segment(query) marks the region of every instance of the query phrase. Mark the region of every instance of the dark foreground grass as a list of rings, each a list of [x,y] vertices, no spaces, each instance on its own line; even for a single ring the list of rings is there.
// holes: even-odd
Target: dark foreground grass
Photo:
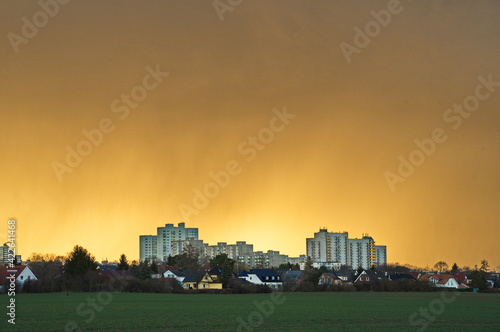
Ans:
[[[236,330],[243,320],[257,326],[255,330],[287,331],[291,329],[301,331],[500,331],[500,295],[466,293],[444,303],[441,298],[441,293],[284,293],[275,298],[279,304],[270,305],[273,294],[224,295],[192,294],[87,293],[71,293],[68,297],[65,293],[41,294],[20,294],[16,296],[16,326],[7,323],[7,295],[0,296],[1,314],[0,331],[64,331],[66,326],[77,325],[83,331],[165,331],[169,330],[192,331],[202,330],[207,331]],[[431,318],[426,320],[419,312],[420,308],[427,310]],[[263,311],[267,314],[261,314],[255,304],[263,304]],[[447,293],[447,298],[452,298],[454,293]],[[240,331],[250,331],[241,325]]]

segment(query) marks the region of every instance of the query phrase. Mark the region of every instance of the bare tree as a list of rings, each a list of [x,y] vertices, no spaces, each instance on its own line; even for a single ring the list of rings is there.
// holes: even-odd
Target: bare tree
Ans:
[[[447,263],[443,261],[439,261],[434,266],[434,268],[437,272],[442,273],[447,272],[449,269],[449,267]]]
[[[481,261],[481,265],[480,270],[483,272],[489,273],[487,272],[489,272],[490,268],[489,264],[487,260],[483,260]]]

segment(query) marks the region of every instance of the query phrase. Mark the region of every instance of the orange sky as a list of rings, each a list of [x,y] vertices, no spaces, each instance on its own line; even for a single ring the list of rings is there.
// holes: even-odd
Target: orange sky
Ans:
[[[224,13],[222,22],[210,1],[72,1],[62,6],[35,34],[13,48],[12,35],[23,36],[23,24],[42,10],[36,2],[0,2],[0,93],[1,209],[0,238],[6,238],[7,219],[18,219],[17,245],[24,258],[33,252],[64,254],[79,243],[100,259],[118,259],[121,253],[137,260],[139,235],[155,233],[158,226],[185,221],[188,227],[199,227],[201,239],[208,243],[246,241],[257,250],[278,250],[292,256],[305,253],[305,239],[324,226],[333,231],[348,231],[352,238],[368,232],[378,244],[388,245],[388,261],[426,266],[441,260],[471,266],[486,258],[494,268],[500,264],[498,197],[500,153],[499,116],[500,87],[496,87],[456,129],[444,117],[448,109],[474,95],[481,76],[500,83],[500,5],[495,1],[402,1],[390,22],[347,62],[340,46],[342,42],[354,45],[355,29],[375,20],[370,11],[386,10],[390,1],[246,1]],[[396,183],[393,192],[384,177],[385,172],[398,173],[399,156],[406,158],[418,148],[414,141],[428,139],[435,128],[441,128],[446,138],[403,183]],[[240,172],[197,214],[185,219],[178,206],[192,205],[193,189],[201,189],[212,180],[209,173],[224,170],[229,161],[237,161]],[[59,181],[53,163],[65,163],[67,145],[74,149],[86,139],[81,131],[97,129],[104,118],[112,127],[88,155]],[[248,161],[241,149],[249,147],[248,136],[265,135],[275,110],[284,110],[296,116]],[[164,74],[155,88],[140,91],[144,77],[158,66]],[[147,96],[133,107],[120,102],[121,95],[128,95],[146,91]]]

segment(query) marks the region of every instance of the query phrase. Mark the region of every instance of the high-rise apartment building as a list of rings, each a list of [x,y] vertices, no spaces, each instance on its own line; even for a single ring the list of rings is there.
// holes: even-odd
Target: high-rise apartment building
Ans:
[[[376,261],[375,252],[375,242],[372,237],[365,235],[360,239],[349,239],[349,265],[354,269],[361,267],[364,269],[368,269],[375,265]]]
[[[361,267],[367,270],[372,266],[386,263],[386,246],[375,246],[375,240],[367,234],[360,239],[349,239],[347,232],[336,233],[327,231],[327,229],[320,229],[319,232],[315,233],[313,238],[306,238],[306,248],[307,256],[311,258],[315,266],[330,266],[347,265],[356,268]],[[376,247],[380,247],[378,252]]]
[[[382,265],[387,264],[387,247],[382,245],[376,245],[375,248],[375,257],[376,257],[375,261],[376,261],[375,265],[378,266]]]
[[[157,236],[153,235],[142,235],[138,238],[140,238],[140,261],[143,261],[148,258],[150,259],[158,257],[157,252]]]
[[[229,245],[225,242],[218,242],[217,245],[207,245],[205,248],[205,256],[214,257],[220,254],[227,254],[230,259],[237,260],[238,256],[249,255],[253,253],[253,244],[247,244],[246,241],[237,241],[236,244],[229,244]]]
[[[199,254],[199,255],[203,255],[205,248],[208,245],[204,243],[203,244],[203,240],[188,238],[189,239],[181,240],[176,240],[172,241],[172,251],[171,256],[174,256],[183,254],[185,250],[188,246],[190,246],[196,249]]]
[[[240,255],[235,259],[240,263],[247,265],[247,267],[252,268],[265,268],[278,267],[282,264],[286,264],[288,256],[280,253],[279,251],[268,250],[267,252],[260,251],[252,252]]]
[[[186,228],[184,223],[178,223],[177,228],[172,224],[166,224],[165,227],[157,227],[157,235],[144,235],[140,236],[140,256],[141,262],[147,258],[151,259],[156,258],[162,261],[166,261],[169,256],[173,255],[173,247],[174,241],[185,240],[189,238],[196,240],[198,239],[198,228]]]
[[[319,232],[315,233],[313,238],[306,238],[307,256],[311,257],[312,261],[318,263],[329,263],[333,262],[342,264],[343,265],[348,265],[348,233],[346,232],[339,233],[329,232],[325,229],[320,229]]]
[[[7,265],[8,263],[8,256],[9,246],[5,244],[6,245],[0,246],[0,265]]]

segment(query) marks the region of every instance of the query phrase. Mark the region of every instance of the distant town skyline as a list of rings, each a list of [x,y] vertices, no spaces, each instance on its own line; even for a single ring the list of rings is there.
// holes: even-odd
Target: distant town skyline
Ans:
[[[72,1],[60,6],[58,12],[49,16],[39,1],[3,1],[0,12],[0,93],[2,104],[0,115],[0,184],[0,238],[7,239],[7,220],[16,219],[16,247],[24,259],[34,252],[66,254],[78,243],[100,259],[116,260],[123,252],[131,259],[139,259],[138,235],[151,233],[159,225],[183,222],[200,230],[200,238],[209,243],[247,241],[257,250],[276,250],[294,256],[305,253],[305,239],[324,227],[333,232],[349,231],[350,237],[368,233],[380,244],[389,246],[389,261],[426,267],[440,261],[473,267],[485,258],[493,268],[500,265],[498,198],[500,194],[500,61],[500,2],[494,1],[467,2],[419,1],[246,1],[221,14],[209,1]]]

